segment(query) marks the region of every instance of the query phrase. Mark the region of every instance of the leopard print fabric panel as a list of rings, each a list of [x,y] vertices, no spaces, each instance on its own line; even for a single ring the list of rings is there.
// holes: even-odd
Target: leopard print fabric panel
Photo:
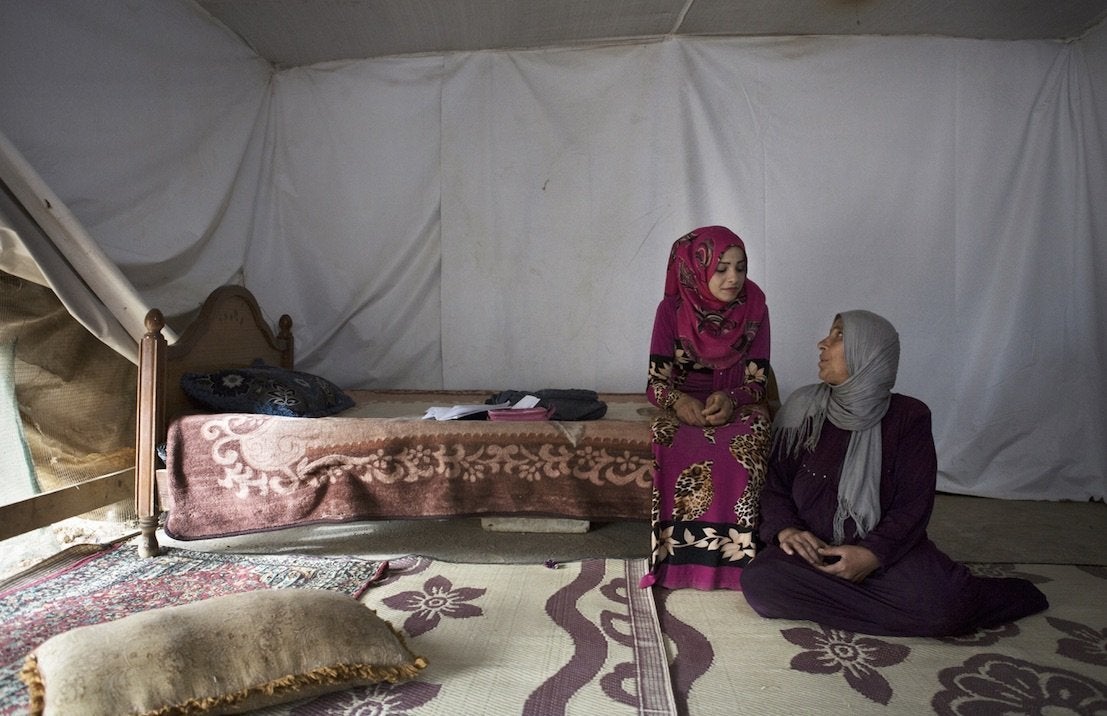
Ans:
[[[703,461],[690,465],[682,471],[675,484],[673,518],[679,521],[689,521],[694,520],[706,512],[714,498],[714,486],[712,480],[713,461]]]
[[[755,525],[757,519],[759,498],[765,479],[768,455],[771,442],[771,422],[758,411],[744,411],[739,420],[751,426],[749,434],[735,436],[728,447],[734,458],[747,469],[749,476],[747,486],[734,506],[738,524],[752,529]]]

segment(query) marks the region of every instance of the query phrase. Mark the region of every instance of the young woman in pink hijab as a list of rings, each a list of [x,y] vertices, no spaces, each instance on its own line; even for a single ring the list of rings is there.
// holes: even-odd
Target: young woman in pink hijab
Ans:
[[[747,257],[744,242],[725,226],[708,226],[694,230],[674,242],[669,258],[664,295],[657,309],[651,343],[647,398],[664,412],[653,422],[653,450],[655,459],[650,570],[640,585],[670,588],[739,589],[741,569],[753,558],[759,494],[764,477],[770,436],[770,421],[765,401],[770,352],[769,316],[763,291],[746,277]]]

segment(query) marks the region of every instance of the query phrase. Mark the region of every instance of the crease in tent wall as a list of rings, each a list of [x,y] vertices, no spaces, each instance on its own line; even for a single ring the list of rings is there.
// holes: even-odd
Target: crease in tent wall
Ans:
[[[1,96],[0,127],[147,302],[170,315],[190,312],[217,285],[241,279],[274,317],[288,312],[296,321],[298,365],[349,387],[519,389],[578,387],[635,392],[643,389],[650,327],[670,242],[697,224],[726,223],[748,242],[752,276],[767,292],[772,319],[773,361],[783,395],[815,378],[815,346],[836,311],[861,307],[884,314],[899,328],[903,344],[898,390],[924,399],[933,411],[943,491],[1007,498],[1086,500],[1107,494],[1107,393],[1099,367],[1107,351],[1103,252],[1107,179],[1107,32],[1102,24],[1077,41],[989,41],[925,37],[681,38],[615,47],[455,53],[331,63],[276,71],[190,3],[126,3],[86,4],[19,3],[0,29]]]

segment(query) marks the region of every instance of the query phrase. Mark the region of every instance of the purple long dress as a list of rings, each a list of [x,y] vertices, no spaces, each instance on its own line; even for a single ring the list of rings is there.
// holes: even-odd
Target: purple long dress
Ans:
[[[865,546],[876,555],[882,565],[859,584],[817,571],[798,556],[787,556],[776,543],[776,535],[786,527],[804,528],[830,544],[837,501],[838,477],[851,433],[824,422],[816,449],[790,458],[773,453],[761,497],[760,537],[768,544],[742,573],[742,588],[751,608],[764,617],[815,621],[825,626],[859,633],[900,636],[949,636],[1006,623],[1048,608],[1046,598],[1032,583],[1018,578],[980,578],[941,552],[925,532],[933,509],[937,468],[929,408],[919,400],[893,393],[889,409],[881,423],[882,461],[879,522],[867,536],[858,540],[852,520],[846,522],[846,543]]]
[[[751,406],[760,404],[765,395],[770,339],[767,314],[740,361],[728,369],[714,370],[689,363],[676,342],[674,303],[666,299],[658,307],[651,344],[651,367],[647,396],[653,404],[667,409],[681,393],[704,400],[714,391],[726,391],[738,407],[730,424],[706,428],[680,424],[669,412],[653,421],[654,475],[651,566],[641,586],[657,585],[668,588],[739,589],[741,569],[755,556],[757,501],[767,462],[770,428],[769,420]]]

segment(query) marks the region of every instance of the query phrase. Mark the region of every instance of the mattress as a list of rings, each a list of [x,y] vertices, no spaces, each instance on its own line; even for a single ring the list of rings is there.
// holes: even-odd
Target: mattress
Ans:
[[[371,520],[513,515],[606,521],[649,518],[652,487],[651,419],[656,411],[640,394],[600,394],[609,409],[602,419],[586,421],[545,421],[435,420],[422,418],[429,407],[481,403],[491,394],[483,391],[348,391],[356,406],[330,418],[301,418],[248,414],[193,414],[174,419],[167,433],[166,533],[177,540],[202,539],[313,524]]]

